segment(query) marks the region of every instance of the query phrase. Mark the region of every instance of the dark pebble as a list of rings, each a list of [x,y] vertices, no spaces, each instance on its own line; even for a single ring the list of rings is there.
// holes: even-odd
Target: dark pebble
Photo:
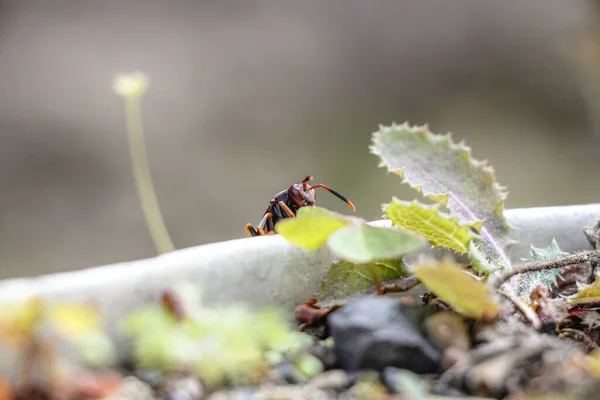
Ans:
[[[334,348],[340,367],[346,370],[352,377],[360,369],[369,369],[381,372],[385,368],[389,366],[405,369],[421,374],[441,372],[441,353],[430,341],[425,338],[420,322],[419,311],[422,307],[406,305],[391,297],[363,297],[349,303],[327,317],[331,333],[334,339]]]

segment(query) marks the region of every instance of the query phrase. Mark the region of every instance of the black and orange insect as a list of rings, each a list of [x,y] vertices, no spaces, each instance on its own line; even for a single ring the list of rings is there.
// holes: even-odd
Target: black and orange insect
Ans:
[[[315,207],[316,195],[314,188],[323,188],[342,200],[355,212],[355,207],[350,200],[334,190],[322,184],[318,184],[311,186],[306,183],[313,179],[312,175],[307,177],[299,183],[293,184],[289,188],[278,193],[271,199],[269,205],[256,229],[251,224],[247,224],[245,229],[246,237],[250,237],[274,234],[274,226],[279,220],[287,218],[295,218],[297,212],[300,208],[308,206]]]

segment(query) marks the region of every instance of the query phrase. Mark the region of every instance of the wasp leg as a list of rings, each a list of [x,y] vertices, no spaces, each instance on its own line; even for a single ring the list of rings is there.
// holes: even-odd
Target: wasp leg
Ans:
[[[272,213],[270,212],[266,212],[261,220],[257,226],[258,229],[264,229],[266,225],[268,220],[272,218]],[[267,230],[269,230],[268,228]]]
[[[264,230],[260,228],[256,229],[251,225],[253,224],[247,224],[245,229],[246,237],[252,237],[265,235],[265,234]]]
[[[295,214],[294,213],[283,201],[279,201],[279,205],[289,218],[295,218]]]
[[[269,213],[271,215],[267,218],[266,223],[266,225],[267,235],[274,234],[275,234],[274,225],[272,215],[273,214]]]
[[[266,229],[266,233],[263,234],[267,235],[270,235],[275,234],[273,220],[273,213],[269,212],[267,212],[263,217],[258,225],[258,230],[267,228]]]
[[[272,230],[272,213],[268,212],[263,217],[259,223],[256,229],[251,224],[247,224],[245,229],[246,237],[262,236],[270,233],[265,233],[264,229],[265,225],[267,225],[269,221],[271,221],[270,225],[267,229],[268,231]]]
[[[245,233],[247,238],[257,236],[259,236],[259,232],[251,225],[253,224],[247,224],[245,229]]]

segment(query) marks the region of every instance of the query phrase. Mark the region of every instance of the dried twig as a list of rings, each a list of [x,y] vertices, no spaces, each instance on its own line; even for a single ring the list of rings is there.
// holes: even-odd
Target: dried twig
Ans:
[[[586,226],[583,230],[583,232],[586,238],[594,250],[598,249],[598,248],[600,244],[600,219],[598,219],[596,223],[593,227]]]
[[[586,226],[583,230],[584,235],[594,250],[600,250],[600,219],[598,219],[596,223],[593,227]],[[598,264],[598,260],[591,260],[591,270],[589,278],[587,280],[588,285],[592,283],[596,280],[596,271]]]
[[[514,305],[529,322],[535,330],[540,330],[542,325],[540,320],[537,314],[529,307],[518,298],[515,296],[506,292],[500,290],[499,293],[502,295]]]
[[[414,275],[409,276],[398,280],[397,282],[385,284],[382,287],[382,294],[390,293],[394,293],[407,291],[417,286],[421,283]]]
[[[312,324],[316,321],[321,319],[325,317],[342,306],[338,304],[334,304],[333,306],[329,307],[322,308],[316,305],[318,299],[310,299],[302,304],[296,307],[295,312],[296,319],[300,322],[302,327],[308,326]]]
[[[584,343],[586,347],[591,350],[599,347],[597,343],[596,343],[584,332],[580,330],[569,328],[563,328],[558,336],[560,338],[568,338],[580,341]]]
[[[365,291],[365,294],[369,295],[374,294],[383,295],[383,294],[404,292],[408,291],[422,283],[413,275],[411,275],[406,277],[400,278],[390,281],[382,282],[379,288],[375,285]]]
[[[515,275],[529,272],[560,268],[571,265],[580,264],[590,261],[598,263],[600,259],[600,250],[590,250],[571,254],[567,256],[549,261],[540,261],[528,262],[508,268],[504,268],[494,275],[489,278],[487,285],[491,288],[496,290],[500,288],[502,284]]]

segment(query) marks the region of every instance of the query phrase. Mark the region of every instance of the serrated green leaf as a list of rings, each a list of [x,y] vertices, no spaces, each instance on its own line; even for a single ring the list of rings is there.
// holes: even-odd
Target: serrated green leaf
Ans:
[[[296,218],[290,218],[282,220],[276,224],[275,231],[287,240],[303,248],[310,250],[316,250],[325,244],[331,234],[344,227],[352,223],[351,219],[340,214],[335,213],[319,207],[303,207],[298,210]]]
[[[500,309],[498,304],[492,299],[490,291],[484,284],[465,272],[450,258],[446,258],[438,264],[428,264],[420,265],[416,268],[415,275],[424,285],[440,298],[449,304],[459,313],[467,317],[476,319],[493,320],[498,316]]]
[[[330,236],[327,242],[332,251],[338,256],[346,260],[358,263],[365,263],[380,259],[389,259],[399,257],[407,254],[413,251],[423,244],[422,238],[405,230],[376,227],[365,224],[347,226],[337,231]]]
[[[596,280],[595,282],[590,285],[581,285],[578,289],[578,293],[572,297],[568,299],[570,303],[574,304],[592,302],[600,302],[600,281]]]
[[[373,136],[372,153],[380,157],[382,166],[404,178],[404,182],[421,192],[426,197],[445,204],[454,216],[464,223],[471,223],[484,220],[480,233],[482,239],[483,250],[490,259],[498,259],[502,265],[509,266],[511,261],[505,251],[512,241],[508,235],[508,225],[503,214],[503,205],[507,193],[495,180],[492,168],[470,157],[470,149],[463,144],[453,144],[450,135],[433,135],[426,126],[410,126],[406,124],[382,127]]]
[[[429,205],[421,204],[417,201],[407,202],[394,198],[390,204],[384,205],[384,210],[387,216],[392,222],[394,226],[406,229],[419,234],[424,237],[434,246],[451,249],[461,254],[468,253],[471,240],[477,237],[472,230],[478,226],[477,224],[461,224],[456,216],[453,218],[439,211],[439,204],[433,205]]]
[[[354,293],[360,292],[369,289],[375,284],[369,264],[357,264],[343,260],[332,265],[321,285],[318,297],[320,301],[327,301],[340,299]],[[404,265],[401,258],[387,260],[377,260],[372,263],[381,282],[389,281],[407,276],[409,275],[404,269]]]
[[[529,296],[534,289],[539,285],[548,287],[556,282],[560,269],[552,269],[540,271],[535,271],[517,275],[510,282],[510,286],[516,286],[519,297],[529,299]],[[559,247],[555,239],[553,239],[550,245],[546,248],[536,248],[531,246],[530,258],[529,261],[550,261],[570,254],[562,251]]]
[[[478,239],[479,240],[472,240],[469,244],[469,259],[472,267],[476,271],[482,274],[487,275],[503,267],[499,259],[490,257],[484,250],[482,241]]]
[[[553,239],[550,245],[546,248],[536,248],[533,246],[531,246],[531,256],[530,261],[549,261],[554,260],[560,257],[563,257],[569,254],[568,252],[565,252],[560,249],[555,239]]]
[[[592,284],[577,284],[578,288],[577,294],[573,296],[568,298],[568,301],[573,304],[576,304],[592,302],[600,302],[600,279],[596,279]]]

